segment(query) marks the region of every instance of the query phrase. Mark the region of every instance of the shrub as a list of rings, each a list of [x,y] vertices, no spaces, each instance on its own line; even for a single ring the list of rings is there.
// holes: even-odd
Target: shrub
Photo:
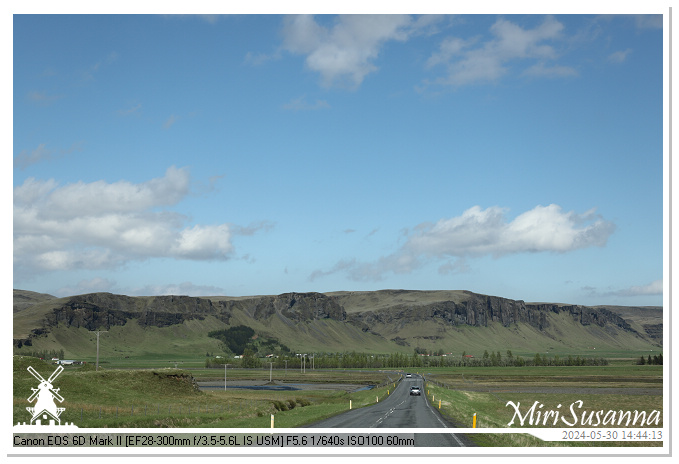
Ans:
[[[307,400],[303,398],[296,398],[296,403],[300,405],[302,407],[310,405],[311,403]]]
[[[275,400],[272,402],[276,410],[281,411],[288,411],[288,405],[284,402],[276,400]]]

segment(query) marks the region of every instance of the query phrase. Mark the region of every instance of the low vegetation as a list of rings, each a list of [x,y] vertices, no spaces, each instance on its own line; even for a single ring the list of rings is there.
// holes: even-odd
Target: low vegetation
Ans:
[[[392,392],[398,376],[388,371],[346,369],[311,370],[301,373],[299,369],[277,370],[274,377],[290,382],[350,383],[356,385],[375,385],[372,389],[350,393],[339,390],[262,391],[238,389],[200,391],[196,382],[222,380],[226,369],[183,369],[173,368],[121,369],[101,368],[97,372],[90,363],[80,367],[67,366],[54,383],[66,400],[58,406],[67,408],[61,418],[63,422],[72,422],[81,427],[147,428],[162,427],[195,428],[269,428],[271,415],[275,416],[275,426],[288,428],[304,426],[346,411],[351,400],[353,408],[368,406]],[[662,427],[662,366],[639,365],[629,358],[600,366],[551,366],[526,365],[519,369],[513,366],[480,366],[443,367],[431,366],[407,370],[425,375],[425,394],[434,407],[440,407],[442,414],[459,427],[471,427],[475,413],[478,428],[505,428],[512,421],[514,410],[508,406],[509,400],[526,408],[536,401],[553,410],[557,404],[569,405],[582,400],[584,412],[618,409],[660,412],[658,427]],[[13,423],[28,422],[27,400],[37,382],[26,369],[31,366],[47,379],[56,369],[55,364],[33,357],[13,356]],[[624,443],[577,442],[545,443],[529,434],[474,434],[469,437],[481,446],[662,446],[659,442]],[[267,381],[271,374],[269,369],[227,369],[228,379]]]
[[[350,399],[354,408],[365,406],[374,403],[376,398],[387,394],[386,375],[382,373],[358,373],[356,378],[384,385],[371,390],[354,392],[313,390],[295,391],[267,391],[231,390],[199,391],[192,372],[175,368],[135,370],[103,369],[95,371],[93,365],[82,367],[67,367],[53,383],[66,400],[58,405],[66,409],[61,417],[62,422],[72,422],[81,427],[133,427],[137,428],[170,427],[214,427],[231,428],[270,427],[270,414],[277,415],[277,427],[296,427],[318,421],[348,409]],[[27,422],[31,419],[25,408],[30,405],[27,400],[36,386],[36,379],[26,370],[30,365],[44,378],[49,378],[57,366],[37,358],[14,356],[13,409],[13,424]],[[337,378],[337,373],[323,379],[321,373],[315,373],[314,378],[318,381],[330,381]],[[242,370],[262,377],[263,370]]]
[[[515,416],[516,410],[508,402],[520,405],[526,421],[522,426],[529,427],[555,426],[550,422],[529,424],[526,412],[537,401],[539,410],[559,410],[571,420],[569,406],[574,403],[580,420],[585,420],[585,427],[604,427],[602,423],[597,424],[595,419],[587,423],[593,412],[614,410],[645,411],[648,418],[653,410],[659,411],[660,421],[658,425],[644,425],[648,427],[662,427],[663,398],[661,393],[662,383],[662,368],[651,366],[631,366],[626,362],[604,367],[534,367],[518,370],[510,368],[481,368],[472,370],[456,369],[440,369],[426,374],[427,379],[425,391],[429,399],[437,408],[440,402],[442,414],[461,427],[472,427],[475,413],[477,420],[476,428],[506,428],[513,421],[512,428],[521,428],[520,418]],[[662,446],[661,442],[570,442],[546,443],[530,435],[500,434],[476,434],[469,437],[481,446]]]

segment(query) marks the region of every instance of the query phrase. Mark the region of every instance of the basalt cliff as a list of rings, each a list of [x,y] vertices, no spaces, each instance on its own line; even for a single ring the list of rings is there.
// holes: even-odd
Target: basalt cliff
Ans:
[[[134,297],[104,293],[96,293],[60,298],[19,290],[14,290],[14,347],[20,347],[51,339],[53,343],[66,343],[64,332],[106,330],[122,338],[125,331],[150,334],[172,329],[175,336],[186,338],[199,337],[198,332],[238,325],[248,325],[258,332],[278,339],[294,350],[355,351],[411,351],[415,348],[450,351],[486,346],[490,349],[524,349],[529,350],[566,348],[616,349],[662,347],[662,308],[650,307],[585,306],[549,303],[533,303],[464,291],[426,291],[384,290],[373,292],[290,293],[272,296],[234,297],[199,297],[177,296]]]

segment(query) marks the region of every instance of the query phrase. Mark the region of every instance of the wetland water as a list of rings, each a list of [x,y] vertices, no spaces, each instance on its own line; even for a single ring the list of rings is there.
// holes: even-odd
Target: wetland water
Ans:
[[[211,391],[229,389],[263,390],[276,391],[288,391],[311,390],[343,390],[349,392],[353,392],[371,389],[375,387],[374,385],[341,384],[329,383],[289,383],[277,381],[272,382],[264,381],[249,381],[245,380],[229,381],[226,382],[214,380],[216,381],[198,381],[197,383],[200,389]]]

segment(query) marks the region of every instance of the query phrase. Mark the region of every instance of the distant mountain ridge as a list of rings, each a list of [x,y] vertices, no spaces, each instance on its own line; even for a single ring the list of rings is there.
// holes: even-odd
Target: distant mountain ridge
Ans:
[[[562,347],[604,346],[612,349],[662,347],[662,307],[587,306],[547,303],[533,303],[464,291],[431,291],[383,290],[371,292],[287,293],[279,295],[244,297],[200,297],[176,296],[133,297],[108,293],[95,293],[59,298],[22,290],[14,290],[14,347],[40,345],[46,340],[68,346],[68,337],[59,336],[68,330],[112,330],[120,335],[123,350],[123,333],[132,330],[185,330],[184,338],[198,340],[207,328],[221,329],[236,325],[246,325],[261,333],[278,339],[294,350],[341,351],[351,349],[359,351],[411,351],[415,348],[454,350],[463,347],[482,346],[482,342],[507,348]]]

